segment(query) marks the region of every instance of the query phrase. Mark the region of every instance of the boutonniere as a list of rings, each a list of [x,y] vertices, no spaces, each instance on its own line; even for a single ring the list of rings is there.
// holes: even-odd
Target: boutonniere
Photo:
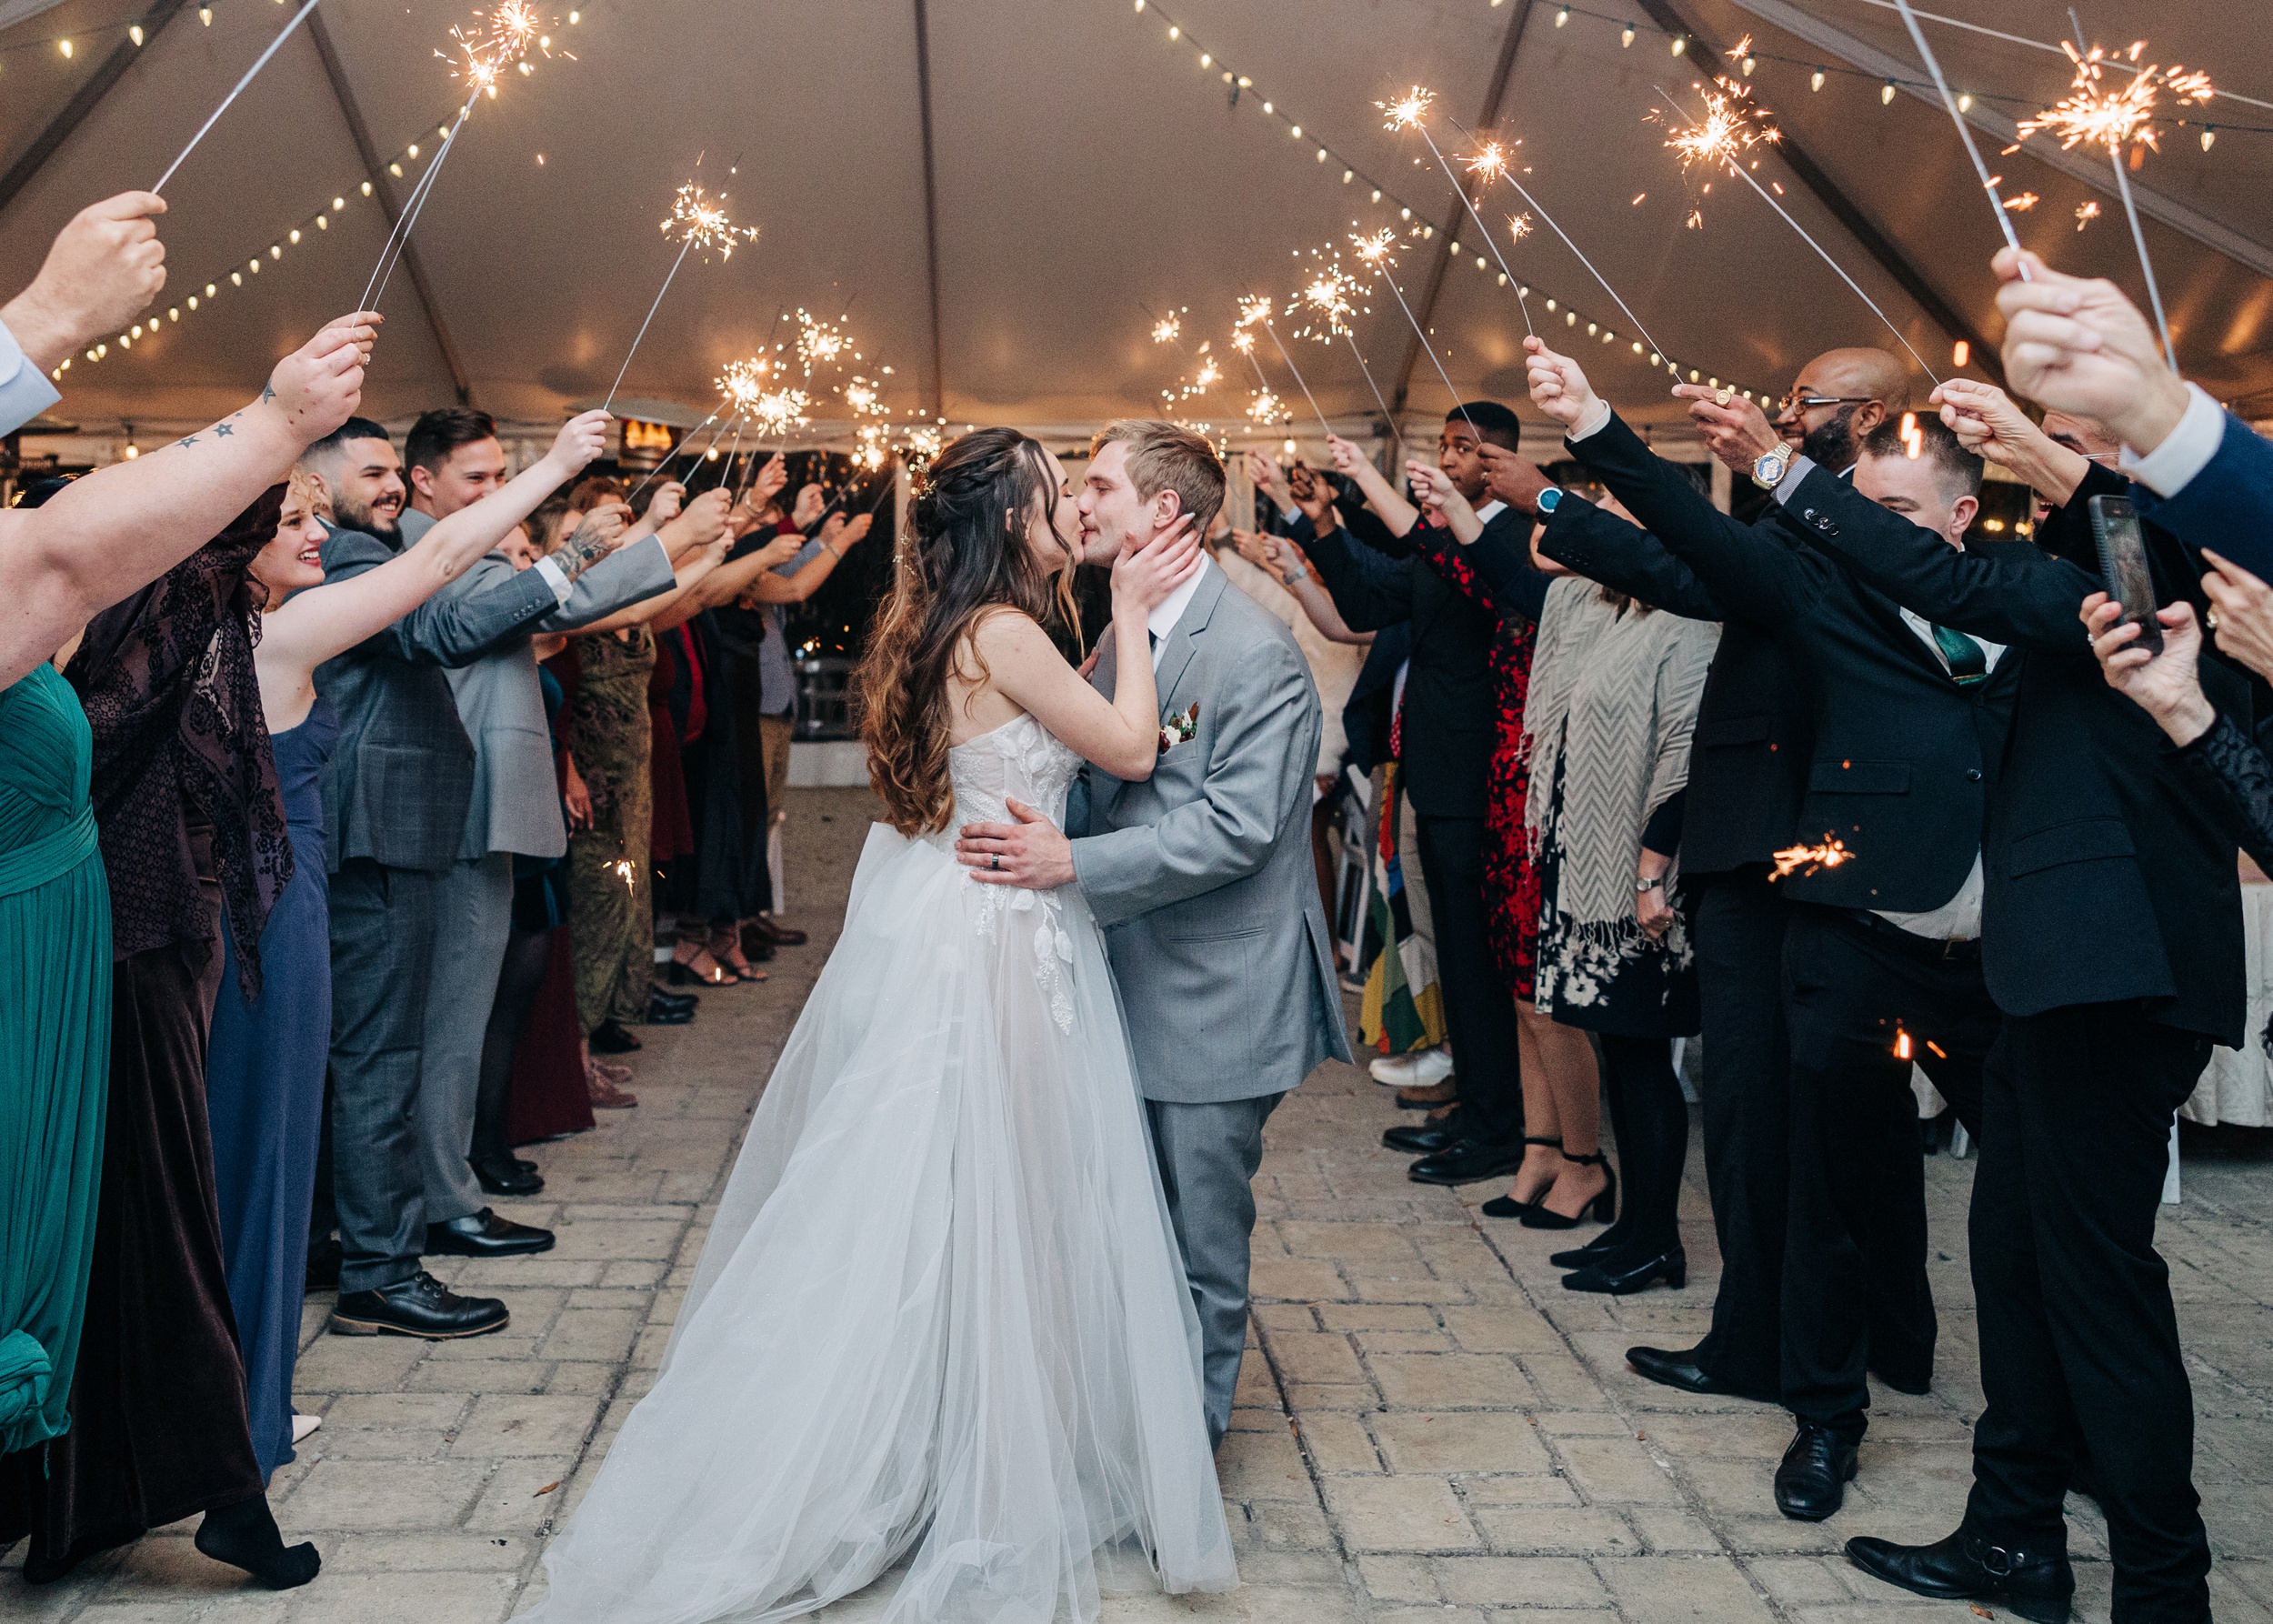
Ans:
[[[1177,744],[1187,741],[1196,736],[1200,707],[1196,700],[1184,714],[1168,716],[1160,726],[1158,735],[1158,752],[1164,754]]]

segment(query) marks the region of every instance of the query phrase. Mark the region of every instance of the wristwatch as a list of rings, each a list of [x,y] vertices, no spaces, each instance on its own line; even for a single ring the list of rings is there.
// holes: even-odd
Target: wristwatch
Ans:
[[[1539,493],[1535,504],[1538,514],[1543,519],[1552,515],[1565,494],[1560,487],[1549,486]]]
[[[1787,443],[1780,443],[1757,458],[1753,465],[1750,476],[1753,482],[1762,489],[1772,491],[1782,482],[1788,471],[1794,453]]]
[[[1635,889],[1637,896],[1663,888],[1665,878],[1661,876],[1645,877],[1638,877],[1635,883]]]

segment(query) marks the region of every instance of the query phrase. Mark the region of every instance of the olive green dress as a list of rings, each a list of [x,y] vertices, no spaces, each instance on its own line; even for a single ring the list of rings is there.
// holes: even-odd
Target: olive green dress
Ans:
[[[624,635],[596,633],[576,636],[570,644],[579,661],[579,684],[562,718],[562,735],[592,799],[593,827],[570,837],[570,918],[578,1013],[586,1034],[608,1019],[635,1023],[646,1019],[653,972],[651,725],[646,694],[656,656],[652,636],[642,627]]]
[[[105,1130],[112,1005],[112,933],[109,895],[90,803],[91,734],[78,699],[58,671],[44,664],[0,694],[0,1454],[25,1449],[64,1434],[86,1300]]]

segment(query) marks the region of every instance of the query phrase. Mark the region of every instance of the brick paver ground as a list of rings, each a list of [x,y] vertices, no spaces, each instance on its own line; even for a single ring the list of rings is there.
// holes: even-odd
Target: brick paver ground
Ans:
[[[1254,1338],[1220,1470],[1246,1584],[1224,1598],[1110,1598],[1108,1619],[1477,1624],[1511,1609],[1552,1611],[1558,1621],[1971,1620],[1963,1605],[1921,1603],[1861,1579],[1837,1554],[1852,1533],[1932,1539],[1954,1525],[1968,1479],[1968,1426],[1980,1403],[1962,1219],[1974,1164],[1937,1158],[1929,1168],[1942,1338],[1936,1392],[1921,1398],[1878,1390],[1859,1478],[1840,1517],[1812,1527],[1777,1515],[1768,1478],[1789,1431],[1781,1413],[1734,1400],[1689,1400],[1635,1378],[1621,1356],[1633,1341],[1687,1345],[1705,1328],[1717,1269],[1694,1147],[1684,1203],[1690,1287],[1617,1300],[1564,1293],[1545,1256],[1567,1239],[1478,1218],[1488,1185],[1457,1193],[1412,1185],[1377,1138],[1395,1114],[1385,1091],[1338,1066],[1320,1072],[1273,1118],[1258,1191]],[[780,956],[768,985],[708,994],[694,1027],[646,1031],[635,1112],[606,1114],[596,1133],[536,1149],[550,1188],[512,1216],[559,1227],[559,1248],[533,1260],[436,1265],[445,1278],[507,1298],[515,1320],[504,1335],[446,1345],[321,1336],[322,1302],[311,1303],[300,1402],[325,1421],[271,1490],[287,1538],[316,1539],[326,1565],[315,1585],[283,1597],[251,1590],[170,1529],[43,1590],[21,1583],[19,1549],[0,1571],[0,1617],[82,1624],[500,1624],[542,1592],[542,1547],[651,1376],[742,1128],[832,937],[873,803],[858,791],[796,791],[791,829],[799,917],[815,945]],[[2213,1597],[2221,1621],[2273,1623],[2273,1182],[2265,1167],[2203,1160],[2188,1165],[2186,1201],[2163,1220],[2198,1403],[2198,1480],[2217,1554]],[[2070,1503],[2084,1619],[2107,1617],[2104,1529],[2088,1502]],[[830,1610],[844,1624],[880,1614],[888,1582]]]

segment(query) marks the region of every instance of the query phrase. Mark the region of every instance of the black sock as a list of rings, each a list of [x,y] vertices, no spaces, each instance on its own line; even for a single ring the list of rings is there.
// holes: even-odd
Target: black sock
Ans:
[[[209,1558],[244,1569],[270,1589],[287,1589],[306,1584],[317,1575],[321,1558],[311,1542],[285,1549],[264,1493],[207,1511],[195,1537],[195,1547]]]

